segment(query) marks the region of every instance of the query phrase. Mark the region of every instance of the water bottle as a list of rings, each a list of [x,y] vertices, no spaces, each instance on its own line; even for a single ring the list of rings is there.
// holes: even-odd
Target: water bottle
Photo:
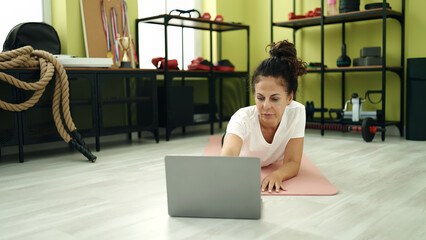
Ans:
[[[352,96],[351,102],[352,106],[352,121],[354,122],[358,122],[360,119],[360,100],[357,93],[353,93]]]
[[[329,16],[335,15],[337,14],[336,1],[337,0],[329,0],[327,1],[328,5],[327,14]]]

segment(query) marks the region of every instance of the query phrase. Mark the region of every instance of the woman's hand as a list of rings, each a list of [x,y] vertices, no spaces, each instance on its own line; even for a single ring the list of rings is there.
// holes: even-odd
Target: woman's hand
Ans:
[[[286,189],[283,184],[283,179],[281,175],[280,175],[278,171],[274,171],[269,175],[264,178],[262,182],[261,187],[262,192],[266,191],[267,190],[268,192],[272,192],[273,188],[275,188],[275,191],[278,192],[282,189],[284,191],[286,191]]]
[[[267,191],[272,192],[273,188],[275,188],[275,191],[278,192],[282,189],[282,190],[286,191],[286,189],[283,185],[283,181],[295,177],[298,173],[300,168],[301,160],[303,152],[303,144],[304,138],[292,138],[288,143],[285,150],[284,155],[283,163],[280,168],[279,168],[266,177],[262,180],[261,189],[263,191]]]

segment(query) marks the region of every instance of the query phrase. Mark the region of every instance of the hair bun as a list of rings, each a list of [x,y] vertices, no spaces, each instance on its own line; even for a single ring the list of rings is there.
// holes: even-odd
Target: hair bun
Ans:
[[[285,58],[297,58],[297,53],[293,43],[288,42],[287,40],[283,40],[276,43],[272,43],[267,46],[270,46],[270,50],[269,51],[270,57]]]
[[[297,52],[295,47],[294,44],[286,40],[284,40],[276,43],[272,43],[266,46],[270,48],[269,53],[271,58],[275,58],[278,60],[282,62],[288,63],[290,67],[296,76],[300,76],[306,73],[306,70],[307,64],[301,60],[297,58]]]

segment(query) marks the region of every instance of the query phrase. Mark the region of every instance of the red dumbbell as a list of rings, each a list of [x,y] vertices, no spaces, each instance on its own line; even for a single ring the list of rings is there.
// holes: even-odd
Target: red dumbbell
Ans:
[[[321,16],[321,8],[315,8],[313,12],[313,16]]]
[[[321,8],[316,8],[312,11],[308,11],[305,15],[305,17],[312,17],[321,16]]]
[[[288,19],[290,20],[304,18],[307,16],[301,15],[296,15],[292,12],[290,12],[289,15]]]
[[[221,22],[223,22],[224,19],[223,19],[222,15],[218,15],[216,16],[214,21]]]
[[[210,13],[206,12],[204,14],[203,12],[202,19],[209,20],[210,20],[211,16]]]

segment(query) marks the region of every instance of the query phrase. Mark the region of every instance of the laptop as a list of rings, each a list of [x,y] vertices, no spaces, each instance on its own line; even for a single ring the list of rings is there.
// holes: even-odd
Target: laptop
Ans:
[[[173,217],[199,217],[212,218],[259,219],[261,214],[261,205],[260,186],[261,182],[260,169],[260,159],[251,157],[196,156],[172,155],[166,155],[165,160],[166,182],[167,191],[168,209],[169,215]]]

